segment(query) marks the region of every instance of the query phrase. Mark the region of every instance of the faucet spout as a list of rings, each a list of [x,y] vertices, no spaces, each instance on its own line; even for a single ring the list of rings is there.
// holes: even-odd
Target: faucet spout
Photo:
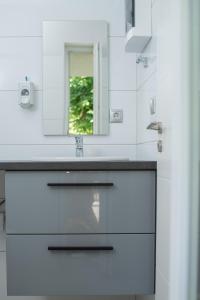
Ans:
[[[76,150],[76,157],[83,157],[83,136],[75,136]]]

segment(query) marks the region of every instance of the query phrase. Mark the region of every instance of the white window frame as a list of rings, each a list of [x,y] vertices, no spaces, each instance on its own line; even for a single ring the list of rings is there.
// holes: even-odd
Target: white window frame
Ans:
[[[64,82],[66,82],[65,97],[65,133],[66,131],[69,135],[69,113],[70,97],[69,76],[70,78],[69,65],[69,53],[72,52],[76,52],[93,53],[93,91],[94,89],[93,96],[93,135],[98,134],[99,130],[100,122],[101,118],[100,114],[101,110],[100,109],[101,105],[100,96],[100,75],[101,71],[100,68],[101,64],[100,62],[99,47],[99,43],[76,44],[72,43],[68,43],[66,44],[65,45],[65,63]]]

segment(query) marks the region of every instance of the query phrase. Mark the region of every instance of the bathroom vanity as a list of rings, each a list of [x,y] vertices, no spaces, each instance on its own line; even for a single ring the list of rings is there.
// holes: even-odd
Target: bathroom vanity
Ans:
[[[7,257],[7,290],[9,295],[111,295],[153,294],[155,287],[155,272],[156,204],[156,162],[124,161],[97,162],[93,161],[87,162],[44,162],[0,162],[0,170],[4,171],[5,189],[6,209]]]

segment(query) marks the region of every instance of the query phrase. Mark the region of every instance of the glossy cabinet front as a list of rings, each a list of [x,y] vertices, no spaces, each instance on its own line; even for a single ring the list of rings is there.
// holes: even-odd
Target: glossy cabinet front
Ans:
[[[47,234],[74,233],[155,233],[155,173],[150,171],[140,172],[107,172],[8,172],[6,175],[6,191],[7,229],[7,233],[15,233],[19,234],[34,233]]]
[[[24,171],[8,171],[5,178],[7,249],[7,295],[26,296],[47,296],[84,295],[114,295],[153,294],[155,287],[155,242],[156,234],[155,227],[156,171]]]
[[[110,295],[142,293],[146,293],[153,292],[154,280],[154,235],[133,235],[129,234],[117,235],[101,235],[95,235],[41,236],[9,236],[7,241],[8,257],[8,289],[10,295],[89,295]],[[64,247],[68,246],[89,247],[96,246],[95,250],[66,251],[62,250],[52,251],[48,250],[49,246]],[[114,250],[100,250],[106,246],[112,246]]]

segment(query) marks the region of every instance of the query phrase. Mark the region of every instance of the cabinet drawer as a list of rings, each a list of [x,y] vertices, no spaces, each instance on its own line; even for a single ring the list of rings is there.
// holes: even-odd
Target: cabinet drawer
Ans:
[[[155,236],[152,234],[141,234],[100,235],[61,235],[27,236],[11,235],[7,237],[7,271],[8,295],[69,295],[101,295],[138,294],[142,293],[152,294],[154,291],[154,248]],[[52,250],[48,250],[48,247],[56,247],[57,251]],[[74,247],[71,251],[69,247]]]
[[[155,233],[155,172],[151,171],[121,172],[102,171],[84,172],[47,172],[42,171],[40,172],[7,172],[6,177],[6,189],[7,233],[35,234],[86,233]]]

